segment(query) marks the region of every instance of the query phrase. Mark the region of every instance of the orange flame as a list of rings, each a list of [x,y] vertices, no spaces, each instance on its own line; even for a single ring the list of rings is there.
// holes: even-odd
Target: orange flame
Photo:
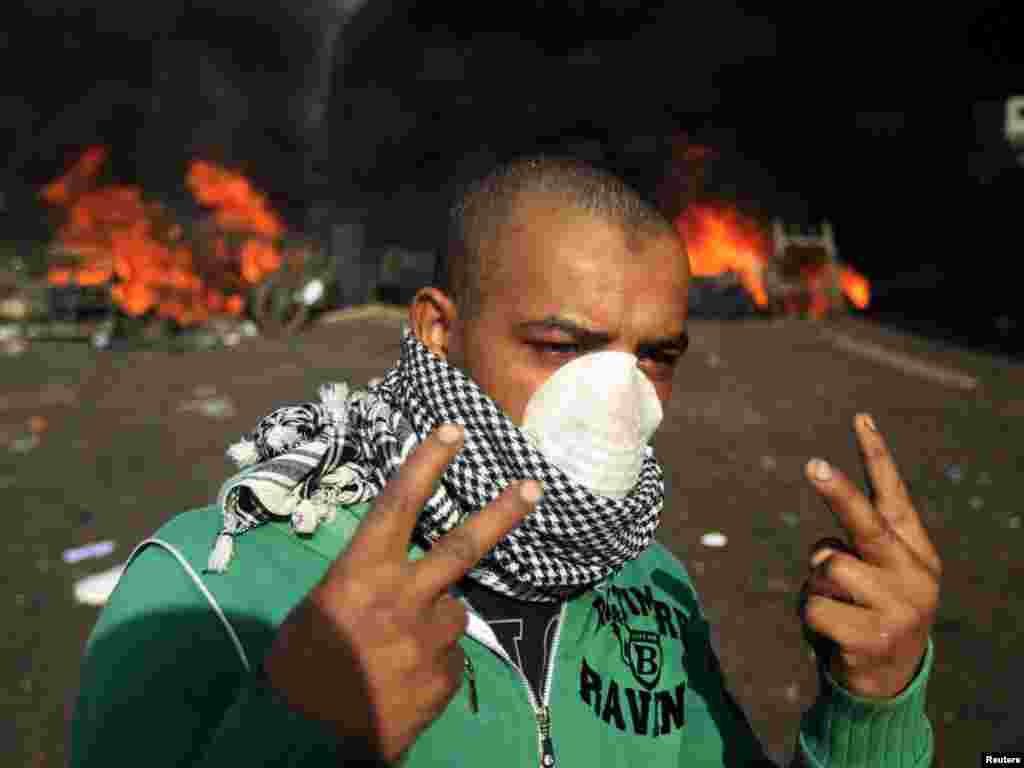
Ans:
[[[282,255],[273,240],[286,232],[283,222],[243,176],[201,160],[192,162],[185,182],[200,203],[214,209],[213,217],[220,230],[210,242],[187,242],[183,228],[162,205],[145,202],[140,188],[121,185],[95,186],[95,179],[108,154],[103,146],[88,149],[64,175],[44,187],[39,194],[47,203],[65,209],[66,215],[56,237],[63,251],[74,256],[72,264],[55,263],[49,269],[48,282],[53,285],[109,286],[111,299],[129,315],[138,316],[153,310],[156,316],[172,318],[182,327],[205,321],[214,313],[242,314],[245,300],[234,292],[246,283],[254,284],[281,267]],[[221,234],[231,232],[249,235],[239,248],[229,248]]]
[[[845,267],[840,271],[840,284],[844,293],[858,309],[866,309],[870,302],[870,285],[867,279],[853,270]]]
[[[759,307],[768,307],[769,301],[763,278],[771,247],[769,239],[757,225],[732,208],[703,205],[694,205],[684,211],[676,220],[676,226],[686,244],[693,276],[712,276],[730,272],[736,273],[744,287]],[[814,317],[825,317],[832,308],[830,270],[821,265],[802,269],[801,277],[809,293],[809,303],[805,308],[786,300],[784,309],[788,312],[806,311]],[[867,279],[849,267],[838,266],[838,287],[856,308],[865,309],[870,301],[870,285]]]
[[[216,209],[217,222],[227,231],[249,231],[269,237],[277,237],[283,234],[285,229],[280,219],[269,207],[264,196],[253,190],[248,180],[238,174],[199,159],[191,164],[186,181],[197,200],[203,204]]]
[[[690,261],[692,276],[712,276],[731,271],[736,273],[758,306],[767,307],[768,300],[763,283],[762,276],[767,256],[767,241],[756,225],[746,220],[736,211],[695,204],[682,212],[676,221],[677,228],[686,245]]]

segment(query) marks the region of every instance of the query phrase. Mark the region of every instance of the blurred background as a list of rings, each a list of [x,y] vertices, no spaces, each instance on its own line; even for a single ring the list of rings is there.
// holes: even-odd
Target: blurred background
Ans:
[[[283,400],[309,399],[326,376],[365,380],[395,362],[400,310],[432,275],[450,198],[460,184],[513,157],[533,152],[577,156],[621,175],[676,223],[692,259],[693,367],[673,411],[688,433],[664,432],[670,477],[688,507],[658,534],[688,563],[721,627],[723,662],[759,732],[780,759],[791,747],[795,717],[813,699],[814,681],[783,595],[799,587],[805,550],[831,520],[803,487],[799,472],[813,449],[856,463],[847,425],[858,407],[881,416],[951,571],[929,712],[951,766],[1024,732],[1020,703],[992,690],[1024,673],[1014,650],[1024,597],[1018,556],[1021,452],[1010,436],[1024,420],[1020,399],[1023,315],[1013,275],[1024,174],[1024,84],[1015,37],[1021,10],[1008,3],[974,3],[966,18],[967,56],[943,43],[937,18],[892,4],[835,3],[810,10],[754,2],[647,3],[612,0],[470,4],[381,0],[318,0],[300,4],[156,0],[149,2],[8,2],[0,32],[0,116],[0,496],[5,509],[32,511],[7,547],[12,628],[2,652],[3,710],[17,713],[0,727],[0,754],[16,754],[14,765],[60,765],[81,648],[103,599],[71,590],[120,554],[175,512],[209,503],[226,472],[226,443]],[[950,155],[967,114],[967,195]],[[729,547],[716,555],[695,542],[713,524],[729,532]],[[755,649],[743,617],[763,636],[781,636],[779,657]],[[693,443],[709,465],[694,470]]]

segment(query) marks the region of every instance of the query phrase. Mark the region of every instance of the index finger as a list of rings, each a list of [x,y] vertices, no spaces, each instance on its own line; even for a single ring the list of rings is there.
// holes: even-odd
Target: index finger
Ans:
[[[895,462],[871,416],[867,414],[860,414],[855,420],[858,442],[869,481],[874,493],[874,505],[882,516],[917,556],[933,571],[940,570],[940,559],[915,508],[909,492],[896,466]]]
[[[410,538],[420,512],[433,494],[439,480],[457,452],[462,440],[462,429],[456,424],[444,424],[434,431],[412,451],[397,473],[377,496],[355,534],[348,551],[356,556],[366,554],[375,557],[389,557],[405,559]]]
[[[509,532],[513,529],[531,512],[541,495],[540,483],[528,480],[517,483],[507,488],[497,499],[464,523],[447,534],[433,546],[426,556],[416,564],[417,571],[413,580],[416,592],[430,599],[443,593],[460,579]]]

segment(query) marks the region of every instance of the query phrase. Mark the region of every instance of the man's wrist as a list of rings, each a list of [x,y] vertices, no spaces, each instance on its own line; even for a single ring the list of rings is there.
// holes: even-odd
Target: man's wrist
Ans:
[[[916,675],[906,689],[893,697],[882,699],[867,698],[851,693],[836,682],[823,663],[818,665],[821,687],[818,698],[802,718],[798,749],[804,762],[812,768],[868,768],[923,767],[929,764],[934,746],[931,725],[925,713],[925,692],[934,654],[931,639]]]

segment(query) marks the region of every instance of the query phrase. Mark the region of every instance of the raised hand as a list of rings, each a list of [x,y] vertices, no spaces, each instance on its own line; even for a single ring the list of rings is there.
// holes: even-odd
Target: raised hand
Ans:
[[[443,425],[419,445],[373,504],[348,547],[332,565],[321,581],[285,620],[263,665],[269,680],[296,710],[334,726],[342,742],[391,762],[402,755],[421,731],[443,711],[462,682],[464,658],[458,642],[467,624],[466,608],[447,591],[532,510],[541,495],[540,485],[533,480],[513,484],[490,505],[436,543],[422,560],[410,562],[407,550],[416,519],[460,447],[463,433],[456,425]]]
[[[874,498],[869,499],[844,474],[817,459],[809,462],[806,473],[849,535],[848,543],[831,538],[818,541],[811,555],[811,576],[804,585],[800,610],[806,629],[831,641],[831,654],[827,661],[833,678],[851,692],[868,698],[888,698],[899,694],[913,680],[927,647],[928,637],[938,606],[942,565],[884,441],[868,415],[860,415],[855,421],[855,430]]]

